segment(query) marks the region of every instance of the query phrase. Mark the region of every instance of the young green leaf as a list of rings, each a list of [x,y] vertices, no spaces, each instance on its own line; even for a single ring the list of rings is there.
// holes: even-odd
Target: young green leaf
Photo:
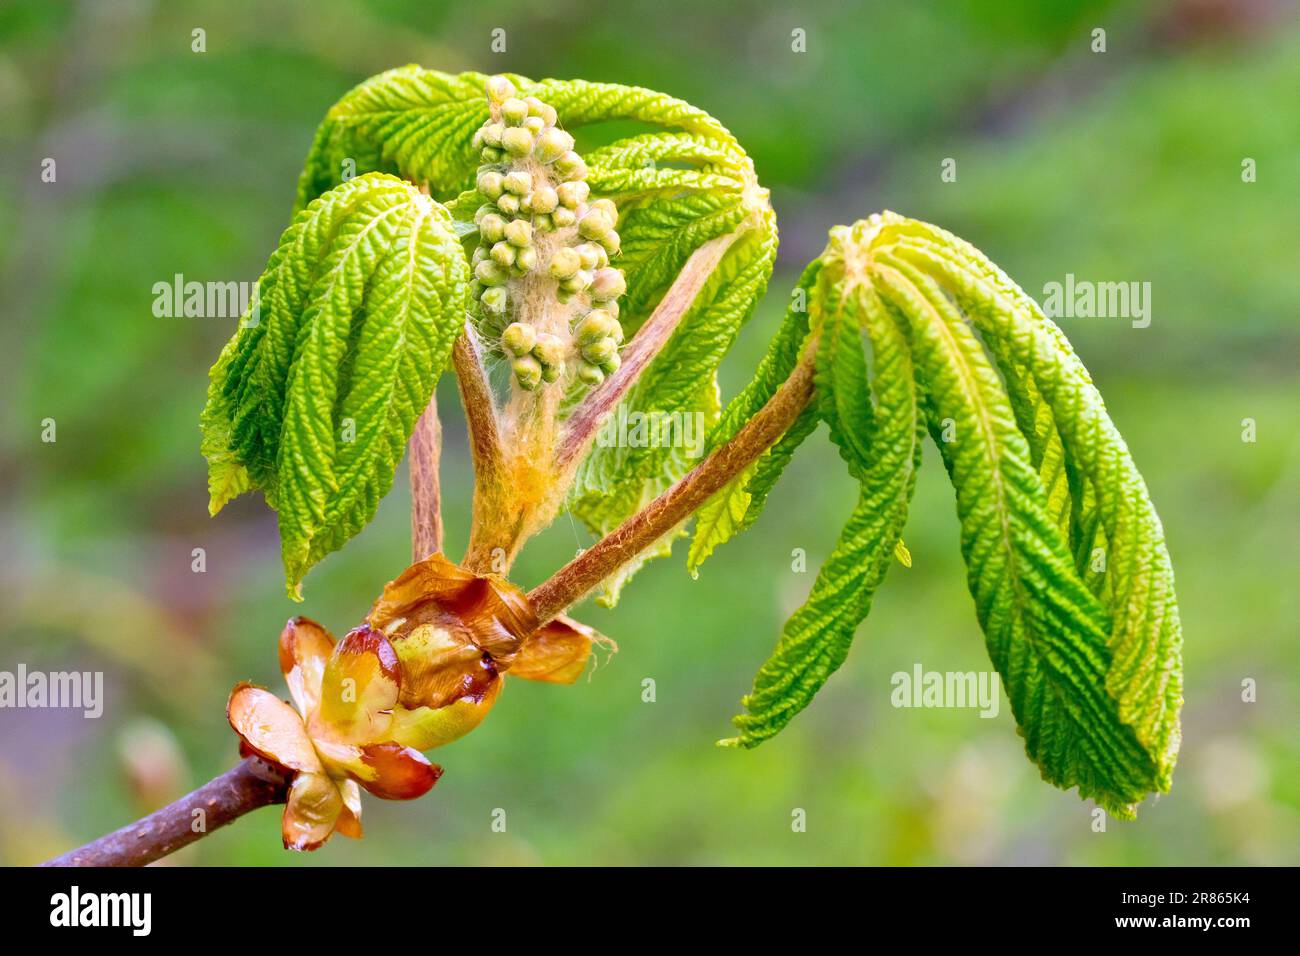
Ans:
[[[235,493],[257,487],[278,512],[287,585],[294,596],[305,571],[365,527],[388,489],[416,421],[425,406],[464,321],[470,268],[445,210],[409,184],[384,174],[369,174],[346,183],[309,204],[285,233],[259,285],[261,313],[256,323],[244,322],[213,368],[209,402],[202,418],[214,513]]]
[[[818,338],[817,363],[818,414],[829,424],[831,437],[860,486],[859,500],[835,547],[818,574],[806,603],[791,617],[771,658],[760,668],[751,693],[742,701],[748,712],[734,720],[741,734],[722,743],[749,748],[776,734],[805,706],[846,657],[857,627],[868,613],[875,592],[891,565],[906,517],[919,461],[916,385],[906,333],[881,304],[868,279],[864,228],[836,230],[822,259],[809,299],[811,332]],[[870,371],[862,346],[865,331],[872,350]]]

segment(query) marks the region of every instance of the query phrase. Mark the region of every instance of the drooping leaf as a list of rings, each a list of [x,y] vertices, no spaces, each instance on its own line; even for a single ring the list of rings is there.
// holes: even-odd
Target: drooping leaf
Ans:
[[[236,492],[257,488],[279,513],[282,551],[291,595],[308,569],[366,526],[390,487],[406,443],[447,360],[466,311],[469,267],[446,210],[406,182],[381,174],[367,174],[331,190],[304,209],[286,231],[259,284],[259,314],[246,319],[213,368],[208,405],[202,416],[214,514]]]
[[[881,304],[866,272],[866,230],[861,225],[854,230],[836,230],[824,255],[809,300],[811,330],[817,337],[817,410],[860,488],[859,501],[816,579],[806,602],[788,621],[775,651],[756,676],[752,692],[742,700],[747,712],[735,719],[740,735],[723,743],[751,748],[777,733],[805,706],[846,657],[857,627],[868,613],[875,592],[893,560],[914,487],[920,447],[915,380],[906,333]],[[863,348],[864,332],[871,345],[870,369]]]

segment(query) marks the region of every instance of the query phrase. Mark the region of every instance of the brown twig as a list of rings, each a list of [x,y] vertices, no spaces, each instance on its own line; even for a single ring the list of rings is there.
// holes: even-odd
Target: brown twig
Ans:
[[[251,811],[286,801],[288,781],[274,768],[257,758],[248,758],[181,799],[146,817],[83,846],[46,862],[41,866],[144,866],[194,842]]]
[[[443,551],[443,525],[440,510],[440,484],[439,471],[441,447],[441,427],[438,415],[436,389],[425,410],[418,420],[408,444],[408,464],[412,497],[411,522],[412,562],[418,562],[435,552]]]
[[[682,522],[782,436],[811,400],[814,390],[813,363],[806,357],[760,410],[733,437],[662,494],[527,595],[541,623],[549,621]]]

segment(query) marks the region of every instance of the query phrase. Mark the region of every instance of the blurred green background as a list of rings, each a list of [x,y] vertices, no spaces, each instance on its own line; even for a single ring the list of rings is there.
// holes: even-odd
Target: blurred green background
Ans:
[[[61,711],[0,711],[0,862],[32,863],[115,827],[225,769],[237,752],[223,715],[228,688],[246,677],[279,688],[274,642],[284,618],[302,610],[342,634],[409,557],[405,471],[369,529],[307,577],[303,608],[283,598],[274,516],[250,497],[210,521],[196,427],[208,370],[234,321],[154,317],[152,285],[177,273],[202,281],[254,280],[287,220],[297,173],[318,119],[355,82],[397,64],[608,80],[660,88],[710,110],[747,144],[780,216],[783,254],[771,294],[723,366],[727,398],[742,385],[776,326],[783,294],[832,226],[886,207],[942,224],[980,247],[1033,294],[1063,277],[1151,282],[1153,324],[1138,330],[1122,319],[1062,319],[1144,472],[1167,529],[1184,612],[1187,676],[1183,750],[1172,793],[1144,805],[1137,822],[1093,832],[1091,806],[1044,784],[1024,755],[1007,707],[992,721],[963,710],[895,710],[889,703],[894,671],[988,668],[961,567],[951,489],[931,447],[906,534],[915,566],[893,569],[846,665],[784,734],[751,753],[713,747],[813,574],[791,573],[791,549],[804,548],[815,571],[856,498],[827,442],[811,442],[784,478],[759,524],[689,579],[680,554],[647,567],[613,612],[585,606],[579,616],[616,638],[622,650],[571,689],[512,681],[487,723],[435,757],[448,771],[432,795],[409,805],[366,799],[367,838],[296,857],[279,849],[277,812],[266,809],[202,841],[179,862],[263,864],[1300,863],[1299,434],[1300,314],[1300,19],[1287,0],[880,3],[619,3],[391,0],[7,2],[0,9],[0,420],[0,668],[105,670],[108,702],[100,721]],[[445,513],[452,554],[466,542],[469,471],[453,382],[444,381]],[[526,550],[515,577],[534,585],[589,539],[564,518]],[[957,159],[957,181],[940,182],[940,161]],[[43,158],[57,160],[57,183],[41,182]],[[493,28],[506,29],[507,53],[489,49]],[[1090,52],[1095,27],[1107,30],[1106,53]],[[807,53],[791,52],[793,29],[806,30]],[[206,30],[206,53],[191,52],[193,28]],[[1256,160],[1258,181],[1242,182],[1242,159]],[[190,571],[196,547],[206,549],[207,573]],[[1242,702],[1243,680],[1257,681],[1258,702]],[[57,422],[57,443],[40,440],[45,418]],[[806,810],[807,832],[791,832],[794,809]],[[507,811],[507,832],[490,829],[495,808]],[[656,702],[642,702],[643,679],[656,681]],[[1256,421],[1257,442],[1242,442],[1245,418]]]

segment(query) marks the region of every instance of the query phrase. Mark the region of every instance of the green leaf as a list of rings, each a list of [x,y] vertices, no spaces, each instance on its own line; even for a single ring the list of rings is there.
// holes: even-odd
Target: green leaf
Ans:
[[[905,332],[886,311],[866,278],[863,229],[834,231],[809,298],[811,328],[819,338],[816,377],[819,415],[829,424],[831,436],[860,485],[859,500],[828,559],[819,572],[806,602],[788,621],[776,649],[757,674],[752,692],[742,700],[747,712],[735,719],[740,735],[721,743],[751,748],[779,732],[811,699],[846,657],[856,629],[868,613],[875,592],[892,563],[905,520],[919,462],[915,377]],[[870,369],[863,349],[862,332],[870,339],[872,355]]]
[[[1089,569],[1084,578],[1110,615],[1107,646],[1111,659],[1104,685],[1119,707],[1119,718],[1133,729],[1157,769],[1156,790],[1168,790],[1180,741],[1178,714],[1182,701],[1181,629],[1171,561],[1164,541],[1164,533],[1145,484],[1090,377],[1063,334],[1021,290],[971,246],[935,227],[925,226],[931,236],[953,251],[938,257],[933,248],[907,241],[898,252],[944,282],[987,340],[998,344],[993,351],[1003,367],[1013,362],[1023,368],[1058,430],[1073,483],[1079,487],[1072,530],[1076,570]],[[1095,547],[1101,547],[1104,571],[1091,571]]]
[[[1155,763],[1106,689],[1106,675],[1112,659],[1107,643],[1108,613],[1077,577],[1069,549],[1047,507],[1047,497],[996,371],[963,317],[936,282],[899,255],[876,249],[871,271],[887,301],[910,320],[916,364],[927,385],[929,421],[956,491],[969,584],[992,661],[1001,675],[1028,752],[1048,781],[1094,799],[1116,816],[1132,817],[1134,804],[1160,783]]]
[[[367,174],[338,187],[311,203],[286,231],[259,284],[260,313],[256,322],[244,321],[212,370],[208,405],[202,417],[214,513],[235,493],[257,487],[278,512],[287,586],[294,597],[307,570],[367,525],[389,488],[416,421],[428,401],[463,322],[467,302],[469,267],[447,211],[409,184],[384,174]]]

